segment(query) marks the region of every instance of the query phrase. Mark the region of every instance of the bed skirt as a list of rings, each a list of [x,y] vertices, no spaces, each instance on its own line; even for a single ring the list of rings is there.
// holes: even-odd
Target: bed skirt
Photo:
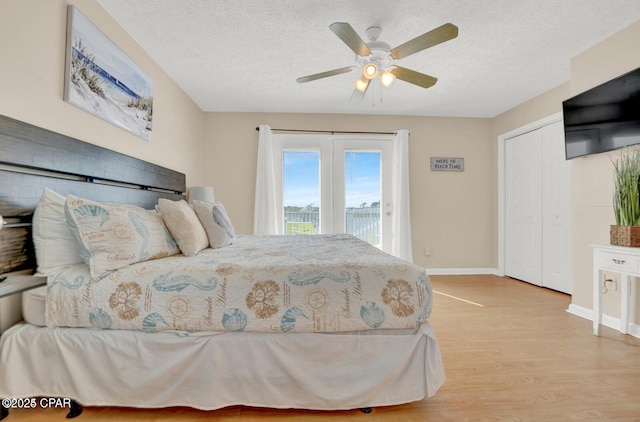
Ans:
[[[337,410],[394,405],[415,401],[434,395],[445,379],[439,347],[431,326],[425,322],[416,332],[363,334],[263,333],[232,333],[181,337],[174,333],[150,333],[118,330],[110,331],[76,328],[45,328],[22,323],[7,330],[0,341],[0,397],[68,397],[85,406],[116,406],[146,408],[185,406],[205,410],[211,410],[233,405],[244,405],[257,407]]]

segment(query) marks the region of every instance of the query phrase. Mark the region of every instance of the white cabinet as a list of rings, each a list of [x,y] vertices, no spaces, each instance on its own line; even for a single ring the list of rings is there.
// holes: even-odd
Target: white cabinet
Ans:
[[[593,330],[595,335],[599,335],[603,312],[602,311],[602,299],[604,280],[604,271],[613,272],[621,274],[621,314],[619,331],[624,334],[629,333],[630,323],[631,287],[630,283],[633,276],[637,279],[640,275],[640,249],[608,245],[592,245],[593,249],[593,287],[594,297],[593,301],[594,305],[593,314]]]
[[[563,122],[559,121],[505,140],[505,275],[566,293],[571,293],[571,185],[570,162],[565,160]]]

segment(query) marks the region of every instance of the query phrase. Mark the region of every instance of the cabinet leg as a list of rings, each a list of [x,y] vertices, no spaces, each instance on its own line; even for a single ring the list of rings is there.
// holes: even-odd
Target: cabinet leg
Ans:
[[[598,269],[594,269],[593,276],[593,331],[594,335],[599,336],[600,334],[600,328],[602,317],[602,292],[603,272]]]
[[[625,274],[621,278],[621,308],[620,329],[621,334],[628,334],[629,324],[630,296],[630,277]]]

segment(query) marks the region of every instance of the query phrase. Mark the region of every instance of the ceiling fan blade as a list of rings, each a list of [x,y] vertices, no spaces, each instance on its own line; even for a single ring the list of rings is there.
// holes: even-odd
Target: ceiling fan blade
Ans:
[[[355,69],[355,66],[349,66],[351,67],[346,67],[323,72],[302,77],[297,78],[297,83],[302,83],[311,81],[332,76],[338,75],[340,74],[347,73]]]
[[[369,48],[366,44],[355,31],[350,24],[342,22],[335,22],[329,26],[330,30],[333,32],[358,55],[363,56],[367,56],[372,54]]]
[[[428,88],[432,86],[437,82],[437,78],[418,72],[406,68],[395,66],[391,71],[397,78],[409,83],[425,88]]]
[[[366,85],[364,89],[362,91],[357,88],[354,91],[350,99],[350,102],[353,103],[359,102],[363,100],[367,91],[369,86],[370,86],[371,80],[366,79]]]
[[[458,27],[450,23],[446,23],[446,24],[419,36],[391,50],[390,54],[393,59],[401,59],[415,53],[457,37],[458,33]]]

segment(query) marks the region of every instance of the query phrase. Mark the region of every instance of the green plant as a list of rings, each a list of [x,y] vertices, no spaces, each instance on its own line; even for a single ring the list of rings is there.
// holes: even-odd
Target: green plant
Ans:
[[[638,192],[638,184],[640,176],[640,148],[629,148],[622,151],[620,158],[613,162],[614,168],[614,190],[613,205],[616,224],[623,226],[640,226],[640,206]]]

